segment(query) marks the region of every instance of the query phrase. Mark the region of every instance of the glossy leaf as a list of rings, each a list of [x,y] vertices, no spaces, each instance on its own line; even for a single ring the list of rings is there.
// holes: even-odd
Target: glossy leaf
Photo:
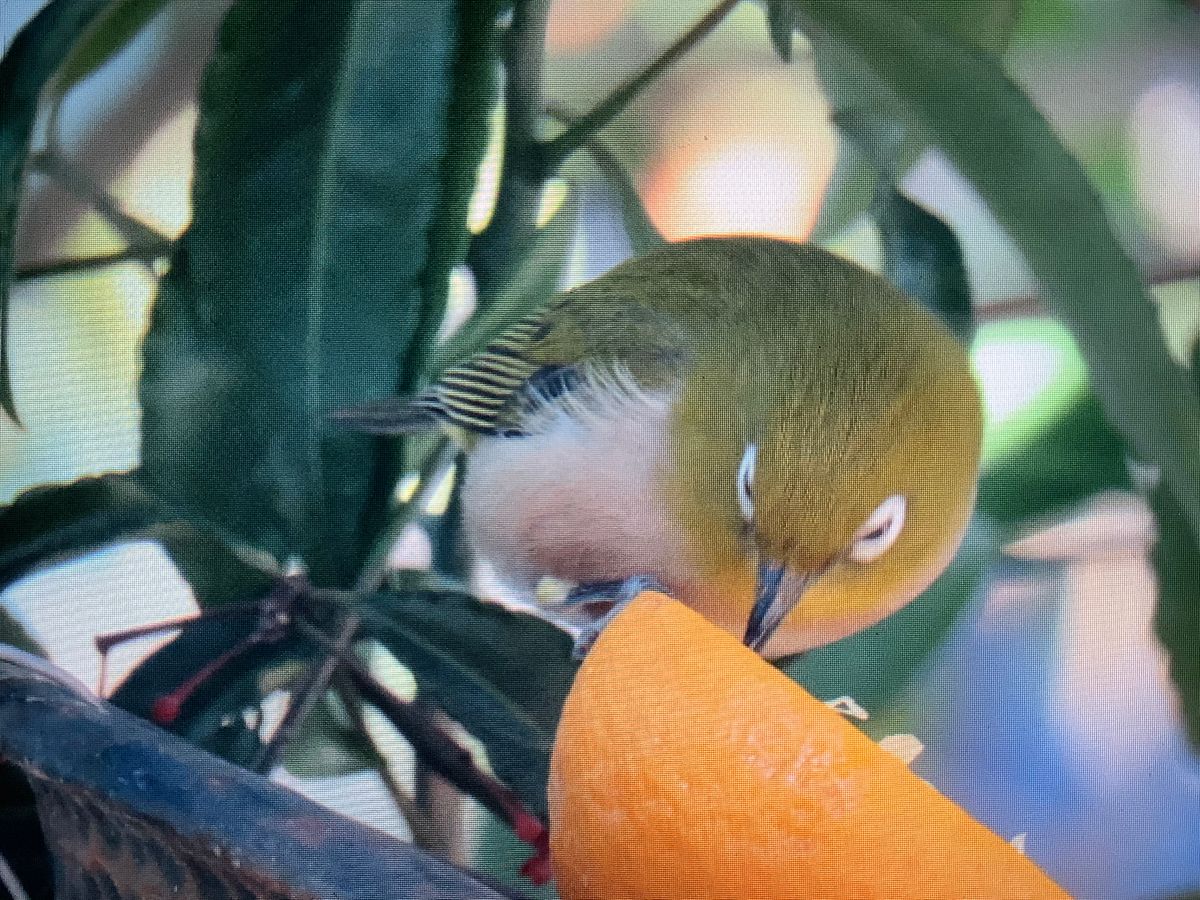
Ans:
[[[28,633],[21,623],[17,620],[0,605],[0,644],[7,644],[30,653],[44,656],[44,651]]]
[[[0,168],[0,409],[16,422],[17,416],[9,369],[8,300],[12,277],[18,206],[22,192],[22,180],[32,131],[42,90],[58,69],[64,58],[107,4],[108,0],[57,0],[46,5],[17,35],[0,62]]]
[[[546,810],[545,788],[554,731],[577,666],[571,656],[573,643],[568,635],[542,619],[479,600],[464,593],[439,589],[410,579],[375,597],[365,620],[366,628],[416,675],[422,695],[432,700],[484,744],[493,771],[539,814]]]
[[[1195,527],[1200,527],[1200,403],[1186,373],[1168,356],[1152,301],[1133,262],[1120,245],[1080,164],[1070,155],[1025,94],[1006,76],[995,57],[925,26],[924,21],[882,4],[851,0],[795,0],[814,44],[854,54],[899,101],[904,120],[931,138],[978,191],[1026,257],[1055,312],[1071,330],[1088,365],[1094,387],[1110,421],[1135,452],[1158,465]],[[989,124],[989,140],[979,140],[981,122]]]
[[[962,251],[955,233],[942,220],[907,197],[887,179],[881,179],[872,209],[881,240],[884,259],[884,272],[890,280],[935,313],[965,345],[970,345],[974,332],[974,321],[969,280]]]
[[[181,707],[177,719],[160,724],[166,729],[222,757],[243,766],[251,765],[261,746],[258,732],[262,700],[266,693],[266,682],[285,667],[296,671],[305,649],[298,640],[257,647],[232,660],[204,682]],[[206,665],[254,632],[258,614],[248,612],[213,617],[190,623],[172,640],[142,662],[111,696],[111,701],[129,712],[152,721],[155,704],[201,670]]]
[[[164,518],[164,511],[132,474],[114,474],[82,479],[69,484],[40,486],[25,492],[8,505],[0,508],[0,534],[5,535],[0,550],[0,590],[35,570],[138,534]]]
[[[62,64],[57,76],[55,87],[58,93],[63,94],[97,70],[126,47],[166,4],[169,0],[110,0],[108,7],[93,23]]]
[[[326,421],[331,410],[393,392],[420,316],[420,280],[429,258],[430,227],[441,195],[437,177],[444,151],[456,5],[450,0],[322,0],[238,0],[223,23],[216,51],[204,77],[196,139],[193,219],[163,282],[146,341],[142,383],[144,470],[156,492],[283,560],[299,555],[318,585],[350,583],[385,511],[374,478],[379,444]]]
[[[849,695],[874,716],[883,712],[921,668],[935,648],[941,645],[960,610],[981,590],[999,553],[999,530],[982,515],[973,521],[962,547],[944,574],[916,600],[880,623],[843,640],[808,652],[785,663],[783,669],[814,695],[826,701]]]

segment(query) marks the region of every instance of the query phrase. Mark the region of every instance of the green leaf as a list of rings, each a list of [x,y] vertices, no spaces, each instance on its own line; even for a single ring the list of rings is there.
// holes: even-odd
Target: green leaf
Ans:
[[[0,408],[14,421],[18,421],[10,377],[8,341],[8,299],[11,285],[18,206],[22,191],[22,179],[32,131],[42,90],[55,73],[64,58],[97,15],[105,8],[108,0],[57,0],[46,5],[17,35],[0,62],[0,138]]]
[[[277,673],[286,668],[295,668],[304,658],[302,644],[294,638],[273,644],[257,646],[229,662],[203,682],[183,705],[175,721],[160,724],[167,730],[241,766],[251,766],[261,746],[258,733],[262,699],[268,691],[266,682],[278,680]],[[187,681],[214,659],[249,636],[257,626],[257,612],[208,617],[188,624],[176,638],[148,657],[126,679],[110,699],[115,705],[152,722],[155,703]]]
[[[1095,395],[1088,391],[1082,393],[1026,446],[987,465],[980,480],[977,507],[998,521],[1010,538],[1067,511],[1099,493],[1109,490],[1132,490],[1124,444],[1111,428]]]
[[[164,518],[163,510],[133,474],[113,474],[97,477],[85,478],[69,484],[36,487],[20,495],[10,504],[0,509],[0,534],[5,535],[0,550],[0,590],[35,570],[138,534]]]
[[[421,691],[485,745],[493,771],[536,811],[544,815],[549,758],[557,722],[578,665],[572,659],[573,642],[568,635],[543,619],[482,601],[462,592],[431,587],[415,578],[398,581],[393,590],[378,594],[364,612],[366,629],[415,674]]]
[[[970,345],[974,334],[974,320],[969,282],[962,251],[954,232],[940,219],[904,195],[888,179],[880,179],[873,210],[883,249],[885,273],[889,279],[936,314],[965,345]]]
[[[166,4],[169,0],[110,0],[108,8],[98,17],[68,55],[58,72],[54,89],[61,95],[89,76],[128,45]]]
[[[1150,503],[1157,523],[1158,539],[1151,556],[1158,580],[1158,599],[1154,622],[1155,631],[1168,656],[1170,673],[1178,694],[1184,727],[1193,747],[1200,752],[1200,547],[1185,511],[1165,486],[1161,485],[1150,494]]]
[[[316,584],[349,584],[385,512],[373,475],[384,444],[327,422],[329,411],[394,391],[421,314],[420,281],[429,258],[430,229],[441,194],[439,171],[445,148],[456,5],[450,0],[239,0],[227,16],[202,86],[193,196],[194,215],[160,290],[146,342],[142,386],[144,471],[154,491],[282,560],[299,556]]]
[[[271,567],[268,559],[245,559],[218,535],[183,521],[169,521],[156,524],[145,532],[144,537],[158,542],[189,585],[199,606],[204,609],[222,606],[232,602],[245,602],[265,594],[281,572]]]
[[[882,155],[890,160],[890,170],[895,181],[915,163],[929,143],[921,128],[912,128],[904,114],[903,101],[889,84],[852,48],[837,42],[817,42],[814,47],[816,69],[826,88],[837,124],[854,140],[843,142],[814,236],[815,240],[829,240],[869,208]],[[980,50],[999,55],[1006,49],[1020,11],[1020,0],[902,0],[888,4],[897,16],[907,13],[920,20],[920,26],[929,32],[953,35]],[[805,8],[802,0],[772,0],[777,4],[788,7],[793,24],[803,24]]]
[[[788,0],[767,0],[766,10],[769,33],[772,45],[780,59],[786,63],[790,63],[792,58],[792,46],[794,33],[799,23],[794,9]]]
[[[986,517],[978,516],[972,523],[959,553],[943,575],[917,599],[880,623],[836,643],[807,652],[784,663],[783,670],[821,700],[829,700],[849,695],[876,717],[887,708],[945,638],[961,608],[980,592],[999,553],[999,530]]]
[[[814,45],[853,53],[899,101],[904,120],[930,137],[974,186],[1023,252],[1057,314],[1072,331],[1088,365],[1094,387],[1111,422],[1136,453],[1159,466],[1194,527],[1200,528],[1200,403],[1188,377],[1167,353],[1153,304],[1136,267],[1115,238],[1100,201],[1078,162],[1069,154],[1025,94],[1006,76],[995,57],[924,26],[923,21],[885,5],[861,0],[796,0]],[[980,141],[980,129],[987,126],[989,139]]]

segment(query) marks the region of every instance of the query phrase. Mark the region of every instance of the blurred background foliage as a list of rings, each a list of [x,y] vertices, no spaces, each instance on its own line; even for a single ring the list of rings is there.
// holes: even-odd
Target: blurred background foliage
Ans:
[[[5,0],[0,9],[0,279],[8,279],[5,401],[21,419],[0,427],[0,639],[41,650],[92,684],[100,672],[94,637],[208,609],[226,612],[178,631],[143,635],[112,648],[106,672],[118,703],[372,823],[520,884],[510,800],[542,812],[548,744],[572,670],[567,636],[524,611],[470,559],[457,534],[454,455],[434,438],[397,447],[325,426],[328,410],[418,384],[558,289],[587,279],[662,238],[749,231],[819,242],[881,271],[939,310],[971,345],[988,415],[977,519],[952,567],[920,600],[879,626],[785,666],[820,697],[854,696],[875,735],[912,731],[927,745],[916,769],[1002,834],[1025,834],[1029,854],[1078,897],[1162,898],[1200,888],[1200,555],[1200,401],[1191,377],[1200,301],[1200,13],[1179,0],[913,0],[882,2],[659,0],[328,0]],[[248,648],[190,694],[176,690],[230,647]],[[262,598],[289,605],[295,628],[262,630]],[[326,671],[354,643],[360,666]]]

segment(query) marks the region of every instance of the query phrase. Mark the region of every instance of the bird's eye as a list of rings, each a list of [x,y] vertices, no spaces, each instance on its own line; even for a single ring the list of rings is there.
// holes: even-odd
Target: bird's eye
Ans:
[[[906,516],[907,500],[903,495],[896,494],[886,498],[865,521],[856,533],[847,554],[851,560],[858,563],[869,563],[879,558],[894,544],[903,528]]]
[[[737,484],[739,507],[745,521],[749,522],[753,519],[754,511],[754,505],[752,495],[752,486],[754,477],[757,453],[757,444],[747,444],[740,463],[737,478]]]

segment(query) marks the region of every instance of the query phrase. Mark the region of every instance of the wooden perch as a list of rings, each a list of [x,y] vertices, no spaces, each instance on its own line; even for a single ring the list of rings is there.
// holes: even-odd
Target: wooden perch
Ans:
[[[139,898],[165,896],[190,900],[335,898],[377,900],[384,898],[510,898],[515,896],[419,849],[328,810],[264,778],[234,766],[96,698],[80,694],[77,687],[45,665],[34,667],[4,652],[0,656],[0,760],[18,767],[29,781],[53,866],[58,897]]]

